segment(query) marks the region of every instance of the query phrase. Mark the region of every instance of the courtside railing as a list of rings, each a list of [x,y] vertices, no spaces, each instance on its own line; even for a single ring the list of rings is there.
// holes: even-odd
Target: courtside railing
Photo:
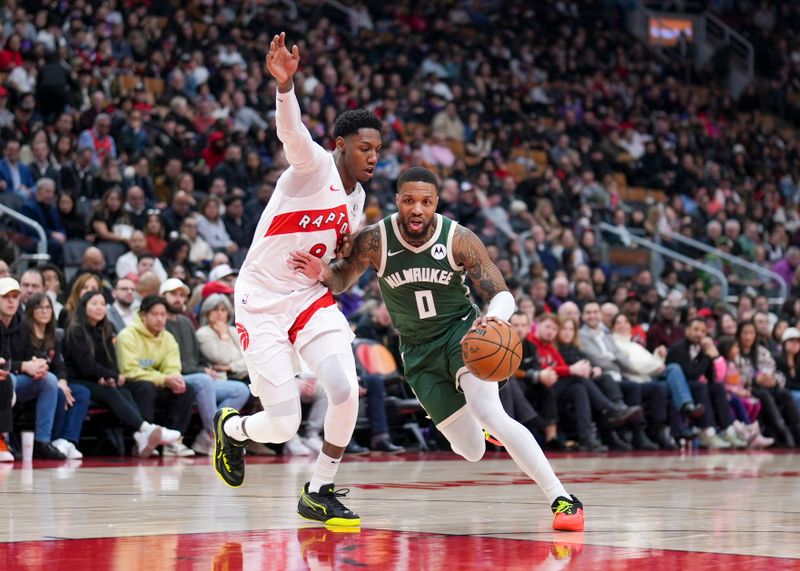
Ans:
[[[617,236],[626,244],[630,245],[634,244],[666,258],[672,259],[704,272],[717,280],[722,290],[722,299],[727,299],[729,292],[729,281],[723,272],[701,261],[682,254],[649,239],[633,234],[626,228],[617,226],[604,222],[599,222],[596,227],[598,237],[605,242],[604,235],[609,233]],[[651,266],[656,261],[651,258]],[[661,271],[652,271],[657,275]]]

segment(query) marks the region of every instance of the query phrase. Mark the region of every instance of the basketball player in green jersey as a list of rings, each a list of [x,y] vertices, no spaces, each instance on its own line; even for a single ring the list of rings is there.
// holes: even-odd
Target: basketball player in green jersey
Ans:
[[[478,461],[486,451],[482,426],[500,440],[519,467],[538,484],[550,502],[554,517],[553,527],[558,530],[578,531],[584,528],[583,507],[580,501],[566,492],[531,433],[507,415],[500,402],[497,383],[482,381],[467,371],[462,359],[460,341],[471,327],[485,327],[489,319],[507,321],[516,306],[500,272],[490,259],[485,246],[473,232],[450,219],[436,213],[438,201],[438,179],[426,168],[414,167],[400,175],[396,197],[398,212],[364,229],[353,238],[351,255],[328,265],[307,252],[292,252],[289,263],[295,270],[321,282],[335,293],[346,291],[370,265],[376,269],[381,291],[394,325],[400,333],[405,376],[427,413],[457,453],[469,461]],[[481,299],[490,300],[484,317],[471,301],[464,279],[468,276]]]

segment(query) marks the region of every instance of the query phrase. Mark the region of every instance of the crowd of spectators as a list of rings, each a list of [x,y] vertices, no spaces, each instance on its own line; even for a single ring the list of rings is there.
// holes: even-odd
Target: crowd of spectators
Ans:
[[[46,403],[89,399],[80,388],[92,382],[91,399],[108,405],[136,435],[138,452],[149,454],[157,444],[178,455],[190,453],[175,434],[185,431],[187,406],[197,402],[203,427],[193,448],[208,452],[209,410],[244,394],[221,391],[247,379],[226,303],[260,215],[286,162],[274,128],[275,83],[262,66],[269,36],[280,29],[301,48],[301,69],[294,79],[306,125],[317,142],[331,149],[333,120],[344,108],[369,107],[384,120],[384,150],[367,192],[366,223],[393,211],[394,182],[405,167],[427,164],[441,176],[440,211],[477,231],[519,302],[537,358],[516,382],[546,385],[512,389],[528,401],[531,429],[552,446],[563,445],[562,433],[574,435],[580,449],[673,447],[673,436],[699,436],[703,446],[762,444],[771,437],[787,445],[797,438],[797,410],[786,389],[798,390],[791,330],[800,316],[800,178],[796,132],[778,127],[792,115],[755,83],[735,101],[708,70],[693,70],[691,57],[663,62],[627,33],[615,2],[362,2],[346,13],[312,2],[5,2],[0,6],[0,140],[0,200],[38,222],[44,229],[51,262],[6,287],[25,306],[34,294],[45,293],[67,342],[60,347],[67,364],[34,365],[42,358],[2,345],[13,375],[48,379]],[[601,245],[614,240],[593,230],[600,219],[657,237],[670,229],[779,272],[793,295],[776,311],[768,298],[749,294],[772,285],[712,254],[705,261],[726,271],[740,301],[732,307],[711,277],[674,263],[656,277],[647,269],[623,275],[604,262]],[[369,273],[339,300],[347,316],[365,332],[375,331],[376,281]],[[796,8],[772,28],[784,54],[782,91],[794,80],[796,28],[789,25]],[[5,225],[0,256],[11,264],[17,252],[34,252],[40,238],[28,228]],[[37,428],[37,442],[56,442],[69,453],[76,437],[69,421]],[[742,359],[768,358],[746,341],[750,318],[773,363],[770,382],[762,365],[749,370]],[[69,359],[69,339],[90,339],[96,367],[90,370]],[[626,185],[663,192],[664,202],[637,205],[624,201]],[[726,349],[724,371],[707,340],[738,335],[738,341]],[[180,357],[159,361],[141,354],[146,346],[173,353],[176,336]],[[318,446],[319,430],[312,422],[297,451]],[[15,317],[0,313],[2,335],[11,336]],[[370,444],[391,449],[382,424]],[[715,368],[690,366],[701,349]],[[156,426],[153,414],[165,405],[169,414]],[[6,411],[0,407],[0,431],[9,430]],[[318,389],[309,385],[303,393],[312,404]],[[386,324],[380,324],[379,341],[390,342]],[[740,380],[719,384],[737,369]],[[724,405],[736,397],[735,417]]]

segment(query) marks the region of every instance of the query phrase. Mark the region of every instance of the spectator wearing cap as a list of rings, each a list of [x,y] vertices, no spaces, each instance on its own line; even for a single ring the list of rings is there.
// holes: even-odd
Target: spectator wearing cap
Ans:
[[[228,264],[223,263],[213,268],[209,273],[209,282],[220,282],[232,288],[234,288],[238,271],[234,269]]]
[[[147,253],[147,241],[144,233],[140,230],[136,230],[132,233],[128,243],[130,250],[118,258],[115,266],[117,278],[125,277],[131,274],[139,274],[138,267],[140,256]],[[153,265],[151,269],[162,282],[168,278],[167,273],[159,259],[153,256]]]
[[[16,140],[9,140],[6,144],[3,153],[4,157],[0,162],[0,192],[9,194],[13,194],[22,197],[28,197],[35,185],[32,173],[28,166],[20,162],[20,142]]]
[[[194,393],[181,374],[181,364],[178,344],[172,334],[165,330],[167,319],[167,301],[156,295],[149,295],[143,299],[134,323],[120,332],[115,346],[119,372],[126,380],[126,386],[131,393],[144,421],[152,424],[156,415],[156,402],[166,402],[166,417],[159,425],[185,434],[190,422]],[[194,455],[178,440],[175,444],[165,445],[164,455]]]
[[[167,331],[171,333],[177,342],[180,351],[181,373],[186,383],[193,388],[203,427],[203,429],[192,444],[193,451],[202,455],[211,455],[214,446],[213,429],[213,417],[218,407],[232,407],[239,410],[247,403],[250,393],[246,384],[235,381],[228,382],[214,381],[219,378],[215,369],[208,365],[200,350],[200,345],[192,322],[183,315],[190,290],[183,282],[175,278],[171,278],[161,285],[160,293],[167,302]]]
[[[0,278],[0,356],[4,361],[3,370],[10,372],[3,383],[7,383],[9,375],[19,404],[31,400],[36,400],[36,417],[34,433],[34,457],[46,459],[65,459],[64,455],[52,445],[52,438],[56,409],[58,405],[60,391],[57,377],[49,371],[48,362],[35,356],[31,338],[31,332],[19,309],[20,287],[16,279],[10,278]]]
[[[238,249],[238,245],[231,238],[228,234],[225,223],[221,215],[222,203],[218,197],[214,196],[209,196],[202,203],[200,207],[200,214],[197,219],[198,234],[217,252],[235,253]]]

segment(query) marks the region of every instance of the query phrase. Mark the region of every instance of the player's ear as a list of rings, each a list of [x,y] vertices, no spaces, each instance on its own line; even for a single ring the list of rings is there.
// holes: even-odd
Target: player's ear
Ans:
[[[345,152],[345,149],[346,145],[345,140],[343,137],[339,136],[338,138],[337,136],[335,143],[336,143],[336,147],[341,153]]]

